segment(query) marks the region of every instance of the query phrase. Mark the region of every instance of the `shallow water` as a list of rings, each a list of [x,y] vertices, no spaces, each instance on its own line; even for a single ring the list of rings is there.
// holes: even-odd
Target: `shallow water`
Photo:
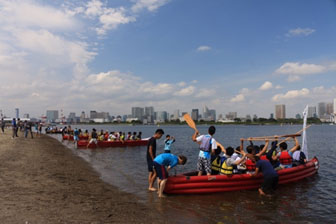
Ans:
[[[146,147],[112,148],[97,149],[93,150],[74,149],[72,142],[63,142],[75,153],[87,161],[100,173],[103,180],[118,187],[124,191],[135,194],[145,203],[151,203],[160,211],[170,217],[172,223],[249,223],[253,222],[264,223],[336,223],[336,193],[335,180],[336,140],[336,126],[326,125],[314,125],[307,130],[309,157],[317,156],[320,162],[319,174],[306,179],[300,182],[279,186],[275,196],[271,198],[259,197],[257,190],[252,190],[205,195],[174,195],[161,200],[157,198],[156,194],[147,192],[147,182]],[[238,146],[240,137],[246,137],[288,134],[301,130],[302,126],[257,126],[228,125],[218,126],[214,137],[225,146]],[[161,126],[165,133],[176,137],[176,141],[172,147],[172,154],[183,154],[189,158],[186,166],[177,166],[170,174],[178,173],[195,170],[199,150],[196,144],[191,141],[193,130],[186,126]],[[152,136],[157,126],[118,126],[96,125],[96,130],[123,131],[142,131],[144,138]],[[163,153],[163,138],[157,141],[157,154]],[[207,126],[198,126],[200,133],[207,133]],[[91,130],[92,126],[79,125],[74,127]]]

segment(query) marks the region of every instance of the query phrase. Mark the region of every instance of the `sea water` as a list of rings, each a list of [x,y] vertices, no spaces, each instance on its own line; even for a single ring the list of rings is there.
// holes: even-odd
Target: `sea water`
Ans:
[[[117,148],[75,149],[72,142],[63,142],[76,154],[84,159],[100,174],[102,179],[126,192],[135,194],[140,201],[154,207],[160,212],[166,215],[171,223],[300,223],[336,223],[336,188],[335,184],[336,178],[336,167],[335,163],[336,157],[336,126],[326,125],[313,125],[307,131],[309,159],[316,155],[321,165],[318,174],[298,182],[279,186],[274,197],[268,198],[259,196],[257,190],[249,190],[203,195],[172,195],[162,199],[157,198],[156,192],[147,192],[148,182],[148,176],[146,160],[146,146],[138,147]],[[214,138],[226,147],[228,146],[237,147],[240,143],[240,138],[275,135],[291,134],[303,129],[298,125],[286,125],[282,126],[264,125],[249,126],[239,125],[216,126]],[[195,170],[199,151],[198,145],[191,140],[193,130],[183,125],[174,125],[170,126],[162,125],[165,135],[157,143],[157,154],[163,153],[164,137],[168,134],[175,137],[176,141],[172,147],[172,153],[177,155],[182,154],[189,158],[186,166],[178,166],[170,172],[170,175]],[[100,130],[131,132],[141,130],[143,138],[151,137],[158,127],[145,125],[129,126],[118,125],[114,126],[108,125],[78,125],[73,127],[91,130],[94,126],[100,133]],[[208,126],[204,125],[198,127],[201,134],[206,134]],[[290,148],[294,143],[289,143]]]

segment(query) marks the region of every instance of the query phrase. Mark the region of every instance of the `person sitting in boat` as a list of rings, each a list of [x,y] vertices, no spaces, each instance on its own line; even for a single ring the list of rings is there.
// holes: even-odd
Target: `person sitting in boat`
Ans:
[[[250,173],[250,176],[253,177],[257,176],[260,172],[262,172],[264,179],[264,180],[261,186],[258,190],[260,195],[266,195],[269,193],[273,193],[275,189],[276,190],[278,183],[278,178],[279,178],[278,174],[273,167],[273,165],[267,160],[262,160],[257,156],[256,155],[254,159],[256,162],[256,169],[254,173]]]
[[[84,133],[83,134],[84,137],[89,137],[89,133],[87,129],[86,129]]]
[[[227,158],[221,165],[220,174],[230,175],[234,173],[233,171],[235,166],[239,165],[244,162],[246,157],[246,153],[244,151],[240,152],[244,155],[241,158],[237,159],[232,157],[232,156],[234,153],[234,149],[230,146],[225,149],[225,154]]]
[[[247,173],[249,173],[254,172],[256,168],[256,164],[254,158],[254,156],[258,156],[259,157],[263,155],[266,151],[268,147],[269,143],[269,140],[265,140],[265,146],[264,144],[262,150],[257,153],[256,152],[256,147],[253,146],[255,145],[250,145],[246,147],[247,154],[246,155],[247,158],[245,162]],[[242,138],[241,140],[241,144],[242,146],[244,141]]]
[[[91,137],[90,142],[89,140],[88,146],[93,143],[96,144],[97,144],[97,141],[98,135],[95,128],[92,129]]]
[[[120,137],[120,141],[125,141],[125,135],[126,137],[125,132],[123,132]]]
[[[165,143],[164,150],[165,153],[171,153],[171,147],[174,142],[175,142],[175,138],[173,136],[167,135],[166,134],[166,138],[164,142]]]
[[[139,132],[136,138],[137,140],[141,140],[142,138],[142,132]]]
[[[301,151],[301,147],[299,146],[295,152],[294,151],[292,155],[293,161],[293,167],[296,166],[304,164],[307,162],[306,156],[305,156],[304,152]]]
[[[278,158],[277,155],[277,150],[276,152],[278,141],[274,141],[273,140],[271,149],[267,152],[266,156],[267,160],[269,160],[273,167],[273,168],[277,170],[277,169],[281,169],[280,167],[280,163]]]
[[[288,151],[287,148],[288,147],[286,142],[284,142],[280,143],[279,147],[281,151],[277,154],[277,156],[279,159],[280,163],[280,167],[283,168],[291,168],[292,166],[292,156],[293,152],[297,150],[300,146],[300,145],[296,137],[293,137],[293,138],[295,142],[295,146]]]
[[[220,172],[221,167],[222,163],[226,160],[226,158],[223,154],[221,157],[221,152],[224,152],[225,150],[224,146],[220,145],[218,145],[217,149],[216,149],[214,154],[211,155],[211,175],[218,175]]]
[[[136,140],[137,133],[136,132],[133,132],[132,136],[131,134],[131,140]]]
[[[208,134],[206,135],[202,135],[198,136],[199,134],[198,130],[195,130],[195,132],[193,136],[192,135],[192,140],[200,145],[200,150],[197,164],[198,176],[201,176],[204,171],[207,175],[211,175],[211,155],[217,147],[216,141],[213,137],[216,131],[216,129],[214,126],[210,126],[208,130]]]
[[[167,181],[168,175],[168,171],[177,165],[183,165],[187,162],[187,158],[185,156],[181,155],[177,156],[169,153],[164,153],[155,157],[153,161],[153,163],[157,177],[158,189],[158,196],[160,197],[164,197],[163,192]]]
[[[109,136],[108,137],[108,141],[115,141],[116,139],[115,133],[114,132],[110,132]]]
[[[128,132],[126,140],[131,140],[131,136],[132,136],[131,132]]]

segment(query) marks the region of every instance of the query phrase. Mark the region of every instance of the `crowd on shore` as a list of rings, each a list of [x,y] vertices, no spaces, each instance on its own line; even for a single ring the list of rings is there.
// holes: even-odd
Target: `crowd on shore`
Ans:
[[[265,144],[257,145],[250,140],[248,145],[244,150],[244,143],[245,139],[240,139],[242,144],[234,149],[232,146],[224,147],[213,138],[216,131],[215,126],[210,126],[208,130],[208,134],[202,135],[196,130],[192,137],[193,141],[198,143],[199,149],[199,154],[197,164],[198,175],[223,175],[248,174],[252,177],[256,176],[260,173],[263,173],[264,181],[258,190],[261,195],[270,195],[276,190],[278,183],[278,175],[277,170],[289,168],[303,164],[307,162],[305,154],[300,150],[301,148],[296,136],[291,136],[296,144],[289,150],[287,143],[283,141],[280,142],[279,136],[274,136],[274,141],[265,140]],[[165,142],[165,152],[156,157],[156,140],[161,138],[165,132],[161,129],[157,129],[155,133],[150,139],[147,148],[147,156],[146,154],[149,175],[148,180],[149,186],[148,191],[158,191],[159,197],[164,197],[163,192],[168,176],[168,171],[176,165],[184,165],[188,159],[182,155],[178,156],[171,154],[171,146],[175,139],[167,135]],[[158,189],[153,187],[156,179],[158,183]]]
[[[13,118],[11,123],[12,131],[12,140],[20,136],[18,134],[19,132],[23,132],[25,138],[26,138],[30,135],[31,139],[32,137],[33,139],[35,134],[35,137],[40,136],[42,132],[42,124],[37,122],[23,121],[20,120],[20,118],[16,119],[17,118]],[[1,120],[1,125],[0,123],[2,133],[6,132],[5,131],[6,124],[3,118]]]

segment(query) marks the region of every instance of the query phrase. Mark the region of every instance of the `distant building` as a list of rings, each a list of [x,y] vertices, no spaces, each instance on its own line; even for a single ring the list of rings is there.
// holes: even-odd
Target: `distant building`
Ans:
[[[27,113],[23,115],[23,118],[28,118],[29,120],[30,117],[28,113]]]
[[[334,98],[333,107],[333,113],[336,114],[336,98]]]
[[[209,111],[209,115],[208,119],[210,119],[212,121],[216,121],[216,110],[212,109],[210,110]]]
[[[192,109],[192,111],[191,116],[194,121],[198,121],[199,117],[199,110],[197,109]]]
[[[159,123],[166,122],[168,119],[168,113],[165,111],[159,111],[154,113],[156,113],[156,122],[161,122]]]
[[[19,108],[15,108],[15,117],[16,119],[20,118],[19,112]]]
[[[147,119],[147,123],[153,123],[154,121],[154,114],[155,116],[154,111],[154,107],[145,107],[144,114],[145,119]]]
[[[282,105],[275,105],[275,119],[285,119],[286,117],[286,108],[284,104],[280,104]]]
[[[177,108],[177,110],[175,110],[173,114],[172,119],[177,120],[178,120],[180,116],[180,112]]]
[[[141,121],[143,120],[144,114],[144,108],[138,107],[132,107],[132,118],[136,118]]]
[[[310,118],[316,118],[317,116],[316,110],[316,106],[309,106],[308,108],[308,112],[307,117]]]
[[[274,114],[272,112],[270,115],[270,119],[274,119]]]
[[[322,102],[318,103],[318,114],[319,118],[324,118],[326,114],[326,108],[327,110],[326,104],[325,102]]]
[[[297,119],[301,119],[301,115],[299,114],[300,113],[296,114],[295,118]]]
[[[334,112],[333,103],[327,103],[326,106],[326,114],[329,116],[333,114]]]
[[[90,111],[90,119],[92,119],[92,120],[96,118],[97,118],[97,111]]]
[[[251,121],[252,120],[251,115],[247,114],[249,115],[246,115],[246,121],[249,120]]]
[[[225,116],[227,120],[233,120],[237,118],[237,112],[229,112],[229,113],[225,115],[227,116]]]
[[[47,110],[46,113],[47,118],[47,122],[55,122],[58,118],[59,120],[59,115],[58,110]]]

